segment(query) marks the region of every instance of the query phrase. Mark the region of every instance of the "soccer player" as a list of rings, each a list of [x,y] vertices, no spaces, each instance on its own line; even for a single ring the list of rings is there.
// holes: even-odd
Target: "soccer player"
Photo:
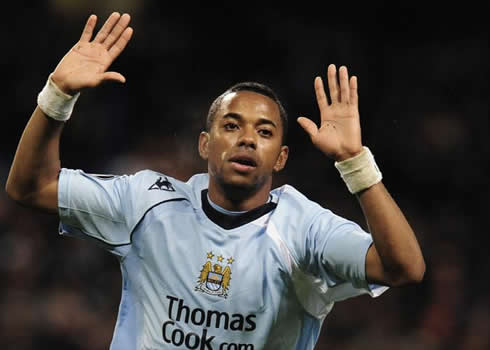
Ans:
[[[358,198],[371,232],[365,232],[358,224],[341,217],[313,202],[288,184],[272,190],[272,175],[285,167],[289,149],[284,143],[287,127],[286,113],[275,93],[260,83],[240,83],[227,90],[214,101],[209,110],[206,130],[199,135],[199,153],[208,163],[208,173],[195,175],[185,182],[150,170],[143,170],[131,175],[101,176],[61,167],[59,157],[60,134],[82,89],[95,87],[104,81],[126,81],[120,73],[107,71],[111,64],[125,48],[133,33],[129,14],[112,13],[92,40],[97,16],[89,17],[80,39],[57,65],[38,97],[38,104],[21,137],[6,185],[7,194],[22,204],[59,214],[60,233],[95,241],[119,259],[123,278],[121,303],[111,346],[111,350],[175,349],[313,349],[325,318],[337,301],[363,294],[378,296],[389,287],[420,282],[424,275],[425,263],[414,233],[397,205],[383,185],[381,173],[370,151],[361,141],[356,76],[349,77],[347,67],[328,66],[328,98],[321,78],[317,77],[314,83],[321,119],[320,127],[306,117],[298,118],[298,122],[310,136],[313,144],[334,161],[350,192]]]

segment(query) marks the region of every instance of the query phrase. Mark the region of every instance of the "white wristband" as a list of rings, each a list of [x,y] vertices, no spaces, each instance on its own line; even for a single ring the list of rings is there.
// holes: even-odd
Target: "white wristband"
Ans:
[[[335,166],[338,170],[342,178],[346,184],[351,194],[355,194],[374,185],[382,180],[382,175],[374,159],[374,157],[369,148],[363,146],[363,149],[361,153],[353,157],[340,162],[335,162]]]
[[[40,108],[47,116],[59,121],[67,121],[71,115],[75,104],[81,92],[79,92],[72,96],[65,93],[53,82],[51,78],[52,74],[50,74],[46,83],[46,84],[38,96],[37,101]]]

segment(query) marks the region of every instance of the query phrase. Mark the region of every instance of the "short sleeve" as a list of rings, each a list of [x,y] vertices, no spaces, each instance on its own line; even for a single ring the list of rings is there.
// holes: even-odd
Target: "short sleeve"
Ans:
[[[328,210],[324,210],[314,220],[308,233],[310,239],[312,255],[310,259],[318,270],[320,276],[327,281],[331,294],[336,301],[362,294],[369,294],[374,297],[383,293],[386,287],[372,284],[368,284],[366,273],[366,258],[368,250],[373,243],[372,236],[361,228],[358,224],[334,214]]]
[[[335,302],[365,294],[376,297],[382,294],[389,287],[369,284],[366,279],[366,258],[369,248],[373,243],[372,236],[354,222],[340,216],[312,201],[291,186],[285,185],[274,192],[278,199],[278,205],[273,215],[273,225],[269,224],[269,233],[278,244],[292,281],[298,299],[306,311],[315,318],[322,319],[331,311]]]
[[[73,170],[63,168],[60,173],[58,188],[58,202],[60,222],[60,234],[64,234],[84,238],[93,238],[106,245],[115,246],[129,244],[130,240],[130,232],[126,218],[131,206],[131,198],[129,188],[129,176],[119,176],[87,174],[81,170]]]

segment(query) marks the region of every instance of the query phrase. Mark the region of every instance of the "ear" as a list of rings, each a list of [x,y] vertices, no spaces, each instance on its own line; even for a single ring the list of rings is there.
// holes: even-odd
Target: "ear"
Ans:
[[[202,159],[207,160],[208,158],[208,151],[209,137],[209,133],[205,131],[202,131],[200,134],[199,139],[199,143],[198,145],[199,149],[199,153]]]
[[[278,157],[275,165],[273,169],[274,169],[275,172],[278,172],[282,170],[285,166],[288,158],[289,150],[288,146],[283,146],[285,145],[281,146],[281,150]]]

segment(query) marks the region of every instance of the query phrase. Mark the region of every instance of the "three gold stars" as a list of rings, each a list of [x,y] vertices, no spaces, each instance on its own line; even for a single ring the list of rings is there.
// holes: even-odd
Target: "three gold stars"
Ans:
[[[207,259],[212,260],[215,255],[212,251],[208,252],[207,253]],[[225,260],[227,260],[227,264],[232,265],[235,260],[232,256]],[[222,255],[218,255],[216,259],[219,261],[217,262],[223,262],[225,259],[226,258]]]

